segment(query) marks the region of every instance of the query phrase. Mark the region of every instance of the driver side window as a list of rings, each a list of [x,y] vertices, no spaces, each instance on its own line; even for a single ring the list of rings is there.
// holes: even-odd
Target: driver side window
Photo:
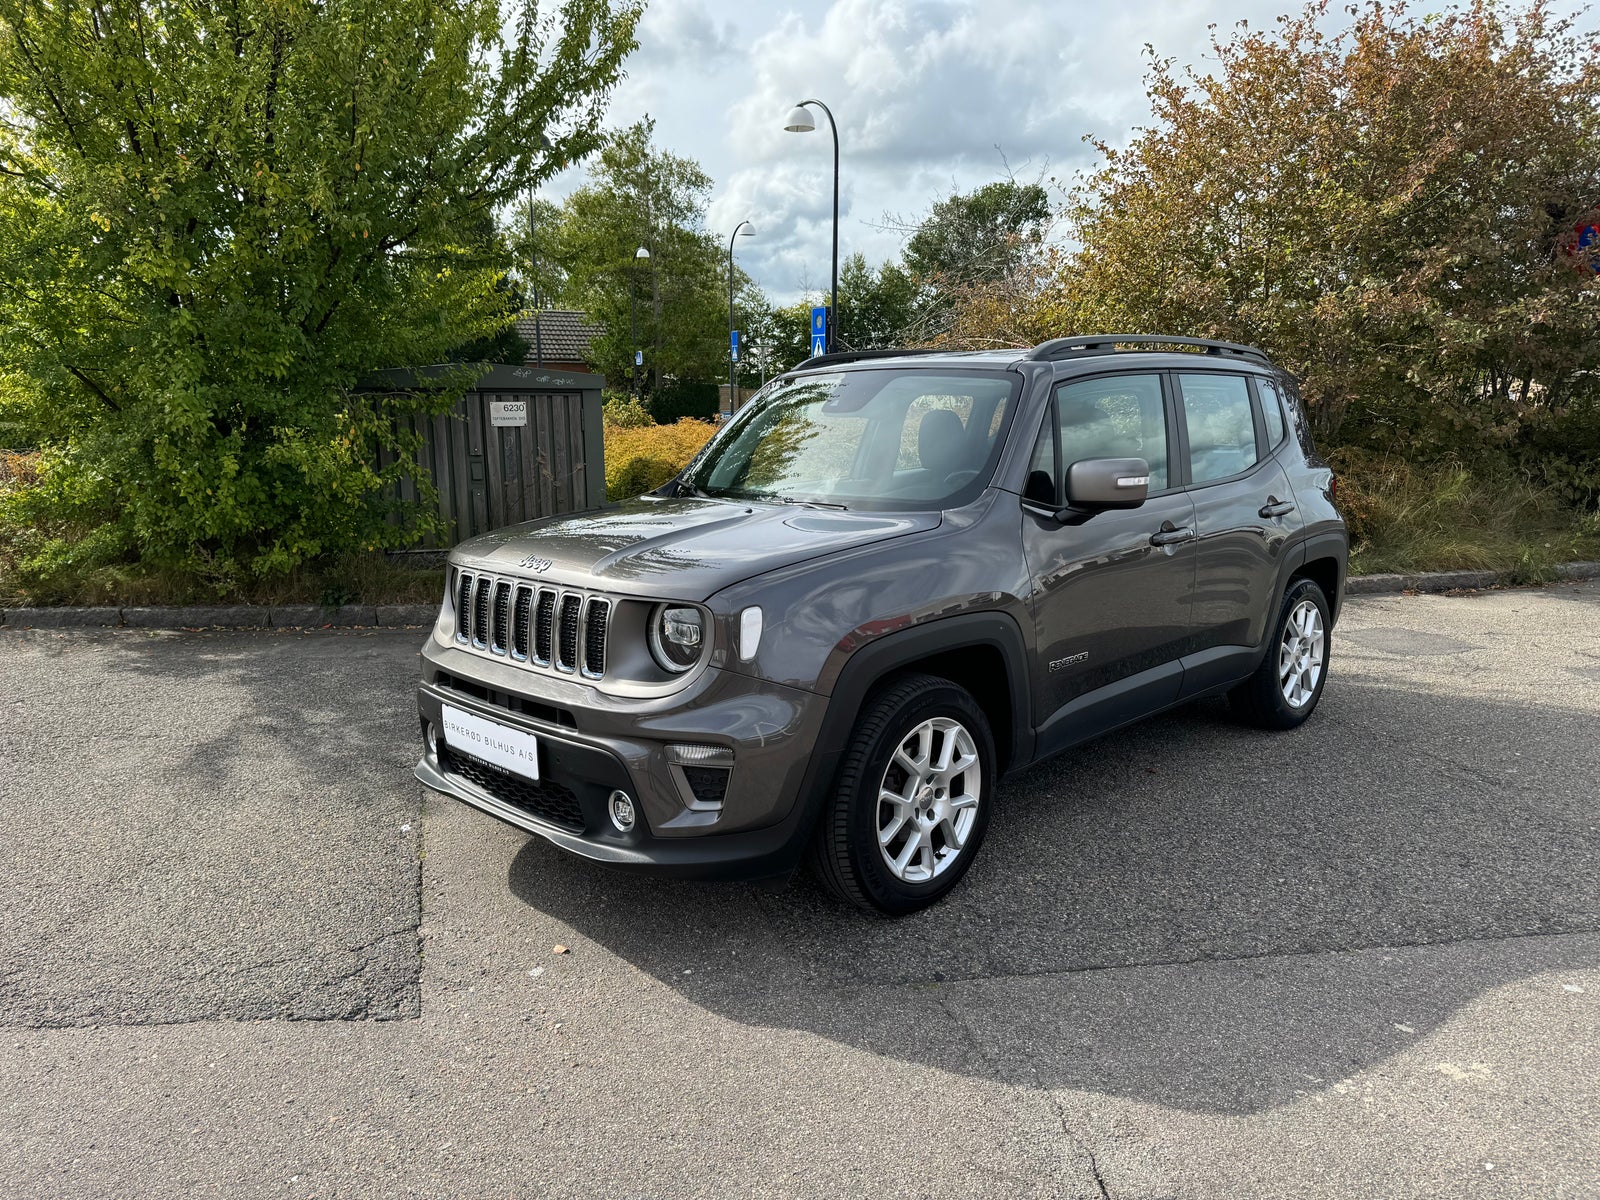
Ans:
[[[1074,462],[1094,458],[1143,458],[1150,467],[1149,491],[1163,491],[1167,485],[1167,432],[1160,374],[1151,373],[1108,376],[1068,383],[1056,390],[1056,408],[1060,420],[1062,472]]]

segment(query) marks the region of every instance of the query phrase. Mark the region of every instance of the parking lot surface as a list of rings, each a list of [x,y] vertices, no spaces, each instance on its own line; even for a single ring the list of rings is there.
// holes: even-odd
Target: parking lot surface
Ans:
[[[1333,673],[1316,718],[1289,735],[1245,730],[1209,701],[1107,738],[1009,780],[969,879],[935,910],[894,922],[847,911],[803,878],[785,891],[659,881],[605,872],[415,785],[414,657],[421,631],[186,633],[0,631],[0,798],[9,819],[0,846],[0,1033],[8,1042],[1,1079],[0,1194],[11,1196],[1034,1196],[1140,1198],[1324,1196],[1594,1197],[1600,1182],[1600,584],[1458,596],[1352,599],[1334,636]]]

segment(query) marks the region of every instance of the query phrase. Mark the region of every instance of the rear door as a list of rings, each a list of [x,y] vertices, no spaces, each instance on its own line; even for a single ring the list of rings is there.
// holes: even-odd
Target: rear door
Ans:
[[[1043,754],[1169,704],[1176,699],[1192,627],[1191,602],[1195,576],[1194,504],[1173,474],[1177,424],[1170,385],[1161,371],[1110,373],[1058,384],[1034,452],[1024,504],[1023,543],[1032,576],[1035,623],[1034,706],[1040,715],[1039,752]],[[1150,495],[1141,508],[1103,511],[1065,525],[1054,517],[1066,468],[1082,458],[1143,457],[1151,466]]]
[[[1184,695],[1194,694],[1247,673],[1277,609],[1280,570],[1289,538],[1299,521],[1289,479],[1274,454],[1282,440],[1282,418],[1269,422],[1255,376],[1227,371],[1174,371],[1180,414],[1180,465],[1194,509],[1197,534],[1193,646],[1185,661]]]

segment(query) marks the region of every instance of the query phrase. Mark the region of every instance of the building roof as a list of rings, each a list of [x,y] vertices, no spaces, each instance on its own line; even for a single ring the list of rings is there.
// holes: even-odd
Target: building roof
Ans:
[[[528,344],[527,363],[536,362],[536,346],[541,350],[543,359],[561,362],[589,362],[590,344],[601,332],[600,326],[590,323],[582,311],[545,309],[526,311],[515,319],[517,332]]]

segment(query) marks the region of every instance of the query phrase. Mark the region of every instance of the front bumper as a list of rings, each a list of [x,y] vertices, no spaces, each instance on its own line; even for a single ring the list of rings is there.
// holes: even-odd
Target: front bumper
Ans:
[[[488,769],[442,742],[439,754],[425,748],[414,774],[426,785],[583,857],[617,866],[683,877],[760,880],[790,873],[807,845],[820,797],[817,767],[832,756],[813,756],[827,698],[708,668],[684,692],[649,701],[623,701],[571,680],[553,680],[430,641],[423,654],[424,679],[417,696],[421,728],[440,730],[444,703],[527,732],[539,739],[540,784]],[[669,744],[717,745],[732,752],[733,761],[720,811],[699,807],[665,752]],[[608,796],[617,788],[633,797],[640,819],[624,834],[608,820]]]

